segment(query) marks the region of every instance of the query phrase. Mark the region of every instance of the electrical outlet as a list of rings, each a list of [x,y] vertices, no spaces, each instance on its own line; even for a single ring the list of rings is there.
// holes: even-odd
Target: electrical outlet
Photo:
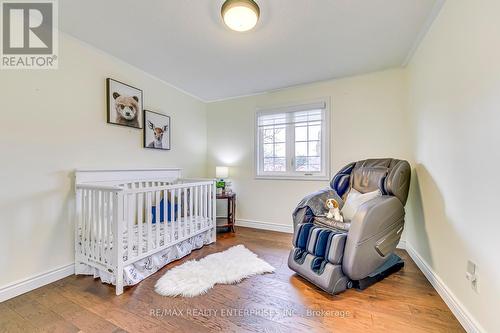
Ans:
[[[475,263],[469,260],[467,263],[466,278],[471,284],[472,289],[477,293],[479,293],[477,266]]]

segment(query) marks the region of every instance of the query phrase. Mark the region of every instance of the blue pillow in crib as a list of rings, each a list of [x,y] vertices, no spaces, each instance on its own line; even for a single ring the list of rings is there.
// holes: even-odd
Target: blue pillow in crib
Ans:
[[[160,222],[164,222],[164,218],[165,214],[164,213],[164,199],[161,199],[160,204]],[[171,222],[171,206],[172,206],[170,201],[168,201],[167,204],[167,221]],[[156,206],[152,206],[152,224],[156,224]],[[175,213],[174,219],[177,219],[178,206],[176,203],[174,206],[174,215]]]

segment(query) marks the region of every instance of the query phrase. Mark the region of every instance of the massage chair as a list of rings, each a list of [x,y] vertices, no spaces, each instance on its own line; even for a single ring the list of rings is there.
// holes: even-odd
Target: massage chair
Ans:
[[[405,212],[404,207],[407,199],[411,173],[408,161],[386,158],[388,159],[372,159],[355,162],[344,167],[334,176],[330,183],[330,188],[311,194],[302,200],[293,213],[294,227],[293,247],[288,258],[288,266],[302,277],[329,293],[336,294],[350,288],[364,289],[403,267],[403,260],[394,253],[403,231]],[[363,193],[379,190],[382,195],[361,204],[350,221],[336,222],[325,218],[326,209],[325,204],[326,199],[333,198],[342,206],[351,188]]]

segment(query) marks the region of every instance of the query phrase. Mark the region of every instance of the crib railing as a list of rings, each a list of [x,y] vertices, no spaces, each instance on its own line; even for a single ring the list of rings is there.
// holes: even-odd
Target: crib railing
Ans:
[[[164,181],[136,181],[116,185],[78,184],[76,189],[77,217],[75,232],[75,252],[79,261],[88,263],[95,267],[111,271],[141,259],[210,229],[215,229],[215,182],[211,180],[178,181],[174,184]]]
[[[111,187],[99,187],[92,185],[86,185],[83,187],[78,186],[76,195],[77,205],[77,217],[75,231],[75,252],[77,256],[102,265],[102,267],[107,269],[116,265],[117,263],[113,256],[111,244],[116,244],[113,239],[117,225],[118,200],[119,194],[122,190]]]

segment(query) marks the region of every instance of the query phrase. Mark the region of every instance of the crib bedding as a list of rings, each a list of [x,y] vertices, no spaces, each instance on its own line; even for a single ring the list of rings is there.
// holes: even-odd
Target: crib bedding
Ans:
[[[160,230],[159,233],[159,242],[160,246],[164,246],[165,234],[165,225],[162,221],[160,224],[155,224],[151,226],[151,239],[149,245],[149,249],[153,249],[155,247],[157,234],[156,229],[157,225],[159,225]],[[171,223],[167,223],[167,242],[168,240],[172,232],[175,240],[179,237],[183,237],[184,227],[184,221],[178,220],[178,223],[174,225],[174,229],[173,232],[171,230]],[[146,252],[148,248],[147,225],[143,223],[142,228],[142,253]],[[137,225],[134,226],[133,247],[132,245],[133,256],[138,256],[138,245],[136,242],[138,238],[139,229]],[[124,233],[124,247],[123,260],[126,261],[128,260],[128,243],[129,239],[127,230]],[[190,234],[190,228],[192,227],[189,222],[187,224],[188,234]]]
[[[124,285],[129,286],[134,285],[156,272],[167,264],[188,255],[192,251],[212,242],[211,230],[206,231],[193,236],[185,240],[154,254],[128,265],[124,267]],[[116,278],[114,274],[82,263],[78,263],[76,268],[77,274],[92,275],[96,278],[100,278],[103,283],[116,284]],[[160,246],[164,246],[164,235],[167,231],[167,241],[171,234],[172,223],[167,223],[165,228],[165,223],[159,223]],[[127,230],[123,234],[123,262],[128,260],[129,250],[128,241],[129,239]],[[142,224],[142,253],[147,252],[147,244],[148,240],[147,235],[147,224]],[[137,256],[138,250],[137,238],[139,231],[139,226],[135,224],[132,250],[133,252],[133,257]],[[174,224],[174,239],[178,239],[178,234],[180,231],[180,237],[183,237],[184,221],[177,221],[178,223]],[[157,224],[151,225],[151,239],[149,249],[153,249],[156,243],[156,230]],[[79,236],[79,244],[82,245],[82,234],[80,231]],[[103,247],[107,252],[107,242]],[[111,250],[113,247],[112,241],[110,242]],[[191,225],[188,220],[188,230]],[[100,247],[100,244],[95,245]]]

